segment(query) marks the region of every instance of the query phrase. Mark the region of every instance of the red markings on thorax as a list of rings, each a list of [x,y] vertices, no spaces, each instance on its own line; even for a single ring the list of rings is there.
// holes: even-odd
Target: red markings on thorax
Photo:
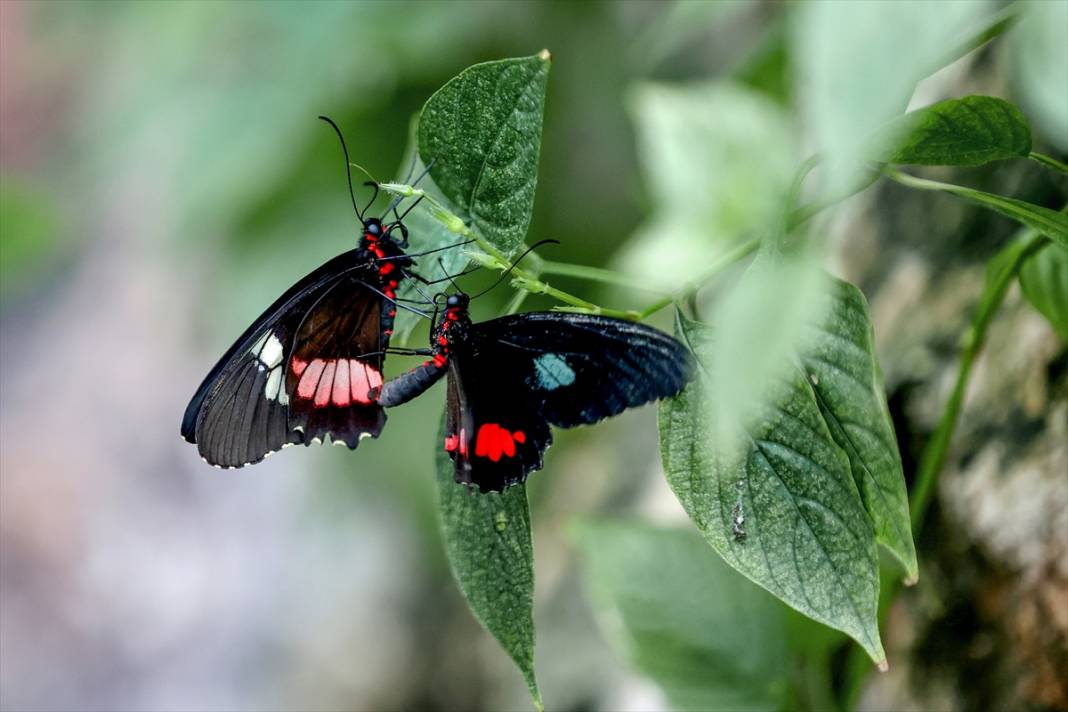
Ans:
[[[355,359],[314,359],[309,364],[294,357],[291,361],[291,370],[299,379],[296,390],[296,397],[313,401],[316,407],[324,407],[328,405],[345,406],[352,404],[360,404],[367,405],[373,403],[368,391],[382,385],[381,373],[370,365]]]
[[[526,439],[524,432],[519,430],[513,433],[495,423],[489,423],[481,425],[476,436],[475,452],[476,456],[488,457],[491,461],[496,462],[500,460],[502,456],[513,457],[517,453],[516,445],[525,443]]]
[[[399,283],[397,279],[388,279],[386,278],[398,268],[393,260],[386,260],[379,263],[378,270],[378,275],[383,286],[382,291],[385,296],[391,299],[395,298],[396,294],[396,289]],[[368,250],[377,258],[381,260],[387,257],[385,250],[380,245],[379,237],[365,231],[364,238],[368,246]],[[391,315],[395,315],[395,309]]]

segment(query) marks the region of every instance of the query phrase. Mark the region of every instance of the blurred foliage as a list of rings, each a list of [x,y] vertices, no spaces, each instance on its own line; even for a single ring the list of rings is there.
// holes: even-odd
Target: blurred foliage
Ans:
[[[917,81],[960,55],[961,42],[998,20],[993,3],[773,3],[739,2],[517,3],[511,2],[381,3],[6,4],[0,207],[0,291],[5,317],[43,314],[83,267],[82,257],[101,254],[134,270],[164,263],[183,287],[172,320],[152,325],[166,373],[192,380],[257,312],[289,284],[357,239],[338,145],[315,115],[328,114],[343,127],[354,160],[379,179],[404,176],[410,163],[410,121],[430,95],[460,70],[476,62],[552,50],[555,66],[548,89],[538,188],[528,240],[557,238],[551,259],[591,265],[620,264],[643,287],[669,287],[702,273],[717,256],[780,219],[799,158],[823,150],[832,158],[817,174],[820,196],[854,184],[849,161],[873,129],[905,109]],[[631,638],[627,653],[682,706],[703,704],[741,678],[757,700],[779,701],[783,657],[829,680],[830,654],[843,636],[786,611],[786,644],[767,625],[783,616],[783,607],[717,560],[694,536],[625,525],[595,525],[580,534],[603,613],[618,615]],[[357,500],[419,533],[421,578],[404,584],[422,591],[417,619],[423,648],[412,653],[411,691],[396,690],[386,706],[502,705],[524,681],[486,662],[467,638],[454,646],[455,619],[467,614],[452,589],[437,529],[438,494],[431,474],[442,396],[441,388],[389,414],[393,425],[354,454],[334,448],[278,456],[318,473],[299,507],[311,522],[344,523]],[[639,456],[648,419],[635,418],[561,437],[531,487],[536,535],[549,537],[569,507],[631,509],[651,466]],[[1008,70],[1006,91],[1033,124],[1035,146],[1068,151],[1066,3],[1020,4],[1021,22],[991,54]],[[781,350],[743,339],[719,343],[723,358],[760,383],[767,363],[793,341],[784,312],[807,312],[805,270],[787,268],[738,291],[738,273],[727,274],[693,301],[701,316],[742,331],[747,323],[777,336]],[[1063,250],[1054,244],[1024,263],[1020,279],[1027,296],[1063,334]],[[155,478],[130,464],[132,481],[182,481],[195,456],[176,464],[172,449],[154,443]],[[641,290],[615,291],[563,277],[553,281],[591,299],[641,307],[649,295]],[[549,692],[583,709],[618,680],[583,679],[574,690]],[[274,668],[244,662],[238,689],[275,690]],[[476,319],[499,313],[510,291],[502,287],[475,304]],[[568,551],[550,541],[538,550],[550,571],[566,569]],[[374,641],[346,640],[344,678],[357,675],[348,653],[374,654]],[[572,630],[544,604],[538,630]],[[289,654],[299,658],[318,633],[304,630]],[[785,704],[822,709],[818,691]],[[407,222],[421,236],[433,229],[420,212]],[[561,657],[578,643],[564,636],[548,657]],[[312,664],[312,690],[327,686],[327,673]],[[150,423],[161,444],[178,424]],[[476,273],[465,282],[473,291],[497,276]],[[123,406],[138,395],[130,382],[116,397]],[[424,326],[412,317],[412,344],[421,345]],[[126,461],[126,443],[101,469]],[[111,421],[86,405],[84,421]],[[1021,188],[1021,200],[1050,201]],[[724,385],[745,394],[746,378]],[[124,345],[112,334],[103,334],[116,352]],[[129,702],[105,696],[102,709]],[[703,675],[713,660],[724,676]],[[274,645],[274,630],[254,632]],[[392,358],[391,373],[410,365]],[[338,694],[346,707],[363,700]],[[532,297],[531,309],[552,303]],[[48,660],[58,676],[69,670]],[[819,244],[830,231],[813,230]]]
[[[656,680],[664,689],[675,710],[751,710],[777,708],[784,702],[789,670],[785,634],[785,608],[772,597],[724,564],[692,530],[658,529],[639,522],[586,522],[575,528],[575,536],[587,565],[586,574],[606,625],[638,668]]]
[[[65,233],[59,229],[56,210],[46,195],[31,188],[13,177],[0,178],[0,234],[4,235],[0,247],[0,297],[27,289],[32,283],[34,275],[50,267],[49,262],[55,259]]]

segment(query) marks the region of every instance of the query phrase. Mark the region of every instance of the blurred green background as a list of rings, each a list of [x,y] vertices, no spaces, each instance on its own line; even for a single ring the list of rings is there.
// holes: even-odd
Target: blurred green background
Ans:
[[[563,245],[542,250],[550,259],[629,269],[646,288],[690,264],[698,266],[773,219],[794,166],[833,122],[810,85],[796,79],[805,51],[835,29],[834,8],[795,19],[787,6],[768,2],[636,2],[84,3],[0,3],[0,370],[2,457],[0,704],[4,709],[502,709],[528,706],[521,676],[469,614],[451,579],[437,532],[432,462],[443,388],[393,412],[384,435],[353,453],[341,448],[291,449],[255,467],[225,473],[206,467],[177,434],[183,408],[207,369],[254,316],[300,276],[353,244],[357,236],[336,138],[315,116],[334,117],[345,133],[353,159],[383,181],[400,173],[411,118],[434,90],[471,63],[551,49],[553,56],[532,239],[555,238]],[[579,516],[626,513],[659,523],[684,524],[685,518],[660,474],[654,412],[647,407],[594,428],[558,433],[545,469],[533,477],[539,676],[549,709],[659,709],[669,704],[662,690],[628,669],[599,631],[567,528]],[[1013,96],[1060,155],[1058,66],[1033,80],[1039,24],[1028,42],[981,52],[917,94],[923,103],[975,90]],[[971,242],[966,258],[952,251],[969,231],[1005,236],[1010,226],[983,215],[979,227],[949,199],[916,207],[892,189],[878,210],[950,213],[906,246],[915,265],[968,264],[994,252],[1001,237]],[[880,237],[841,249],[849,227],[897,237],[865,202],[827,232],[828,263],[873,291],[899,273],[871,256]],[[938,360],[890,346],[890,388],[937,375]],[[558,279],[553,284],[612,306],[640,306],[650,295]],[[980,178],[1037,202],[1051,202],[1054,188],[1019,172]],[[996,6],[958,3],[934,23],[949,35]],[[504,287],[479,301],[475,315],[490,316],[511,296]],[[931,31],[914,55],[937,55],[948,39]],[[900,315],[892,298],[875,316],[877,333]],[[964,306],[946,311],[950,330],[963,326]],[[930,235],[943,235],[949,248],[931,250]]]

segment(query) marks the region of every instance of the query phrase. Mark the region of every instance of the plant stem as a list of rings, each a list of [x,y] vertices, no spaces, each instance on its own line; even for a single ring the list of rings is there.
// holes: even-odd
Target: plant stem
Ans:
[[[1064,174],[1068,174],[1068,165],[1052,157],[1033,151],[1029,153],[1029,158],[1047,167],[1060,172]]]
[[[828,197],[800,207],[792,211],[786,220],[786,233],[791,232],[799,226],[824,210],[852,196],[865,190],[878,180],[880,173],[872,171],[866,179],[839,194]]]
[[[1063,214],[1023,201],[960,186],[911,176],[885,165],[881,170],[882,174],[898,183],[914,188],[946,192],[985,208],[993,210],[1013,219],[1024,225],[1037,229],[1068,249],[1068,219]]]
[[[704,284],[723,270],[744,258],[756,250],[760,245],[760,238],[753,238],[733,248],[714,261],[707,271],[676,294],[664,297],[654,302],[640,312],[640,319],[644,319],[672,304],[677,300],[684,300],[696,293]]]
[[[537,262],[536,272],[511,264],[506,256],[480,235],[469,228],[459,217],[454,215],[438,201],[423,190],[403,184],[383,183],[381,189],[400,196],[421,198],[429,204],[432,215],[451,232],[474,241],[483,253],[468,252],[468,256],[482,266],[503,271],[511,269],[514,278],[512,285],[528,292],[548,295],[579,311],[634,320],[639,318],[639,312],[604,308],[551,286],[538,278],[540,271],[545,271],[546,264],[560,268],[560,263],[550,263],[531,253],[531,257]],[[592,273],[603,279],[609,275],[620,284],[625,277],[604,270],[572,266],[574,275],[589,277]]]
[[[541,273],[546,274],[571,277],[629,288],[645,289],[649,291],[658,291],[636,283],[633,277],[610,270],[583,265],[578,265],[547,260],[543,260]]]
[[[1009,262],[995,267],[989,275],[977,312],[967,334],[956,381],[938,426],[922,454],[910,501],[913,536],[917,535],[921,528],[938,476],[942,469],[960,413],[973,365],[984,344],[988,327],[1001,305],[1008,290],[1023,264],[1029,257],[1046,245],[1049,239],[1028,228],[1010,248]]]
[[[910,497],[910,511],[913,536],[917,537],[924,523],[924,519],[958,421],[973,365],[984,344],[988,327],[999,309],[1012,282],[1027,259],[1046,246],[1051,241],[1032,228],[1024,228],[1002,254],[1008,259],[1004,262],[992,262],[979,306],[965,338],[965,344],[954,388],[944,410],[939,425],[924,449]],[[845,709],[854,709],[863,685],[871,670],[871,665],[866,655],[859,647],[853,646],[846,663],[843,703]],[[883,576],[880,588],[879,605],[879,620],[885,620],[885,614],[900,588],[902,582],[896,577]]]

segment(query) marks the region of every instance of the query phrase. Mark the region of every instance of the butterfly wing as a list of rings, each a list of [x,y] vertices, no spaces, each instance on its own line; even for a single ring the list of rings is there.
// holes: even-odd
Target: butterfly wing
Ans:
[[[498,490],[524,480],[529,473],[542,467],[542,453],[551,442],[550,424],[566,427],[596,422],[632,407],[679,393],[691,375],[692,361],[688,350],[674,338],[653,328],[614,318],[557,312],[536,312],[504,317],[472,325],[470,335],[450,358],[446,447],[456,464],[456,480],[476,484],[483,490]]]
[[[377,327],[382,301],[381,296],[362,282],[361,278],[373,279],[373,270],[361,250],[352,250],[332,259],[294,285],[263,313],[237,340],[208,374],[187,406],[180,431],[186,440],[197,445],[202,457],[211,464],[223,467],[237,467],[256,462],[285,445],[312,441],[290,425],[291,380],[287,375],[287,364],[304,339],[324,341],[318,330],[328,322],[326,311],[338,308],[341,297],[362,305],[368,329]],[[366,418],[358,419],[354,426],[365,425],[376,435],[385,419],[379,413],[373,424]],[[380,350],[378,335],[364,352]],[[380,371],[381,360],[371,365]],[[341,439],[352,440],[347,430]],[[295,404],[299,412],[304,404],[299,401]],[[300,351],[310,357],[310,351]]]
[[[521,381],[515,379],[506,370],[508,365],[486,358],[480,353],[462,349],[450,357],[448,368],[446,431],[445,448],[454,462],[456,482],[478,485],[481,491],[502,491],[505,487],[524,481],[529,473],[542,467],[542,454],[552,441],[551,432],[547,422],[532,406]]]
[[[593,423],[639,405],[678,394],[692,376],[693,364],[689,351],[675,338],[654,328],[625,320],[602,316],[560,312],[532,312],[504,317],[474,325],[473,334],[478,350],[510,365],[510,372],[524,383],[537,410],[552,424],[562,427]]]
[[[298,326],[285,379],[291,429],[301,432],[305,444],[322,440],[328,435],[336,442],[343,442],[354,449],[363,437],[377,437],[384,426],[386,417],[383,410],[370,395],[369,391],[382,385],[382,370],[388,337],[382,330],[383,301],[391,307],[392,303],[364,285],[355,277],[346,276],[328,288]]]

